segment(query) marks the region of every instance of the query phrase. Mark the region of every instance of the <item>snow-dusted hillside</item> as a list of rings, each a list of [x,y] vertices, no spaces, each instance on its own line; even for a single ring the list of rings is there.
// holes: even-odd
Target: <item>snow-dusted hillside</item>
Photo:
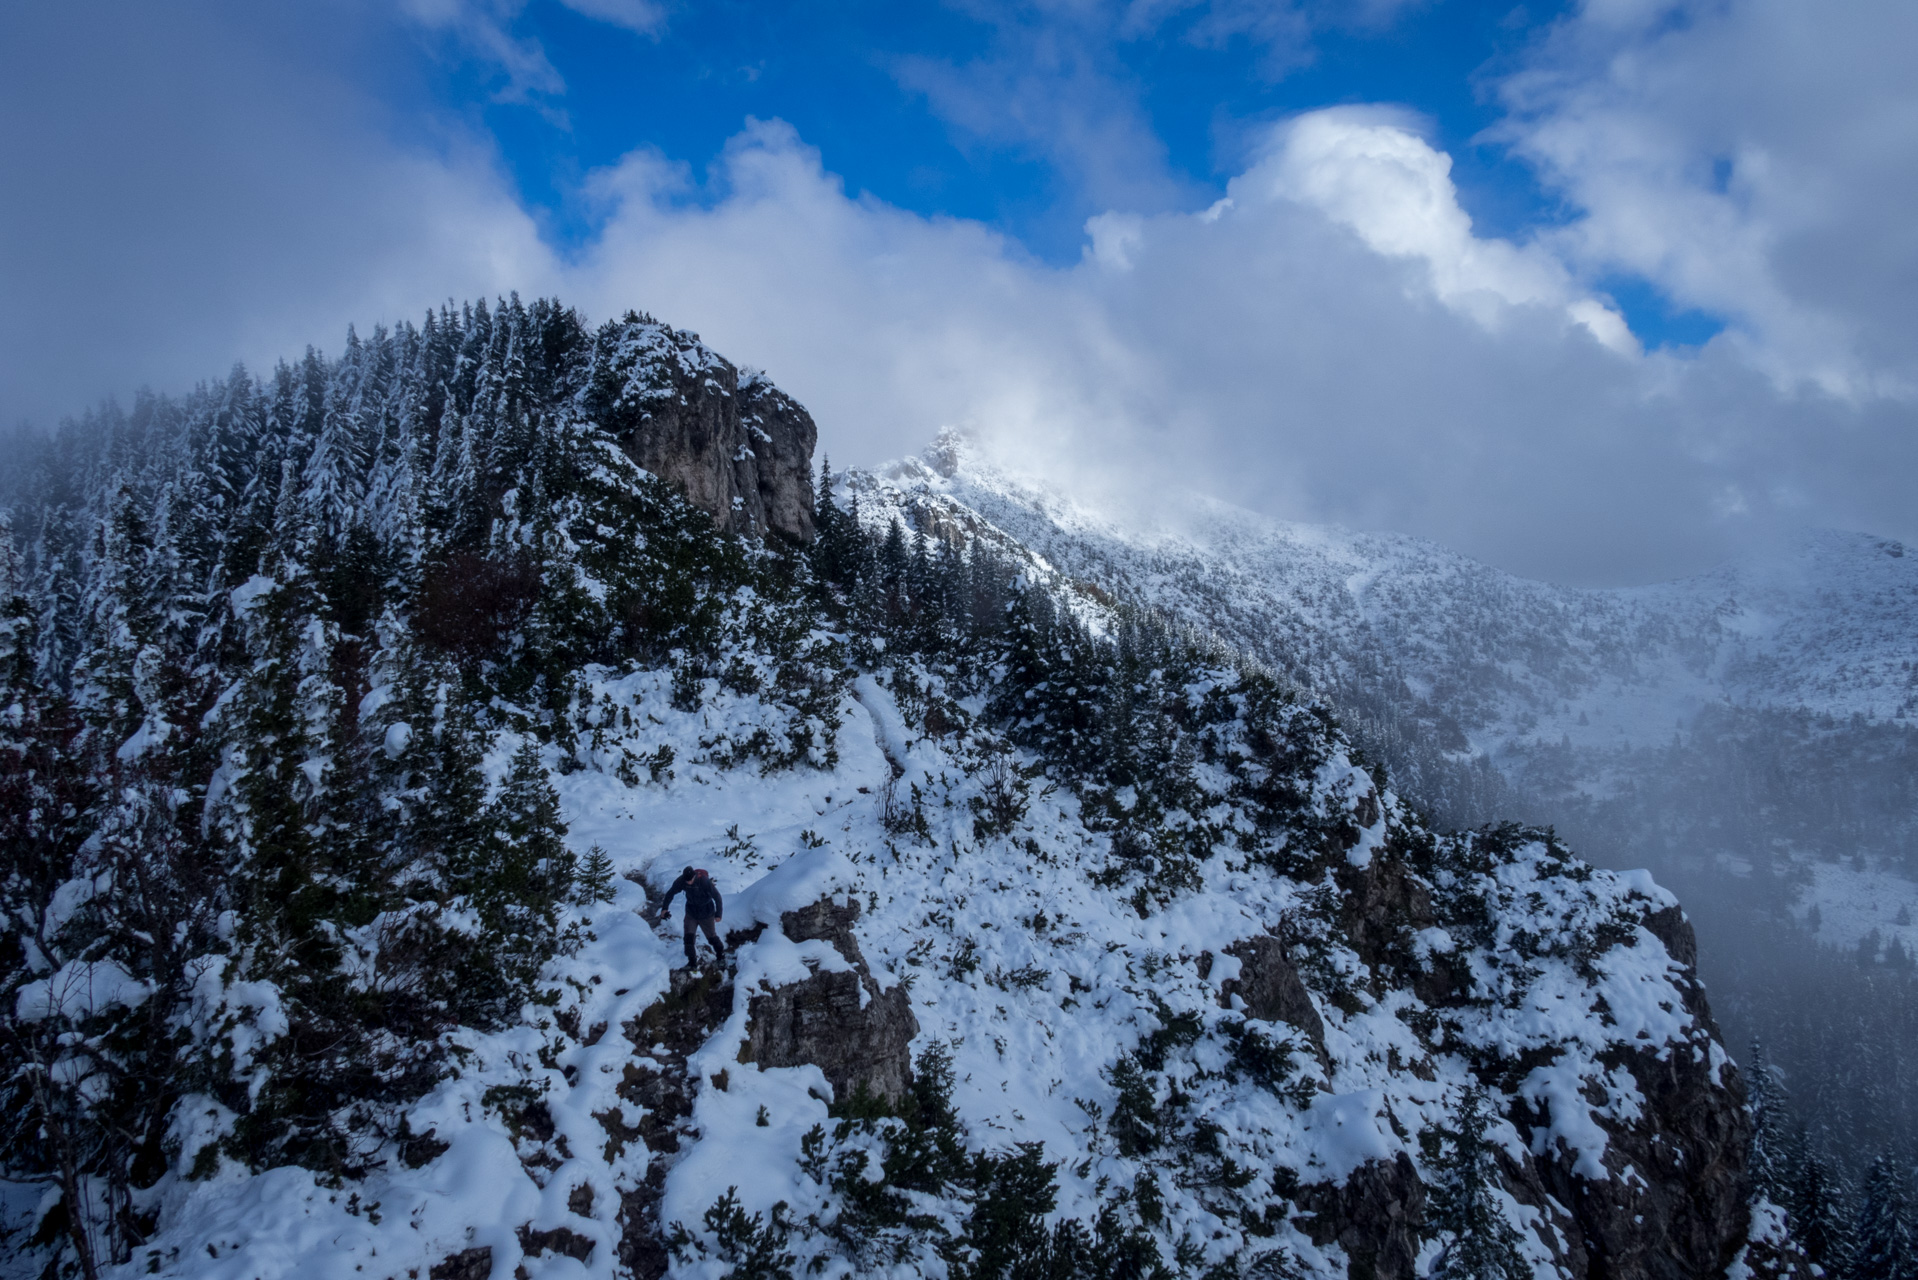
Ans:
[[[1326,705],[1253,660],[1065,583],[1013,535],[952,504],[981,534],[962,552],[859,526],[805,474],[811,420],[688,335],[637,314],[593,329],[554,302],[434,314],[255,384],[243,370],[187,399],[70,427],[0,545],[0,1054],[4,1054],[4,1255],[10,1275],[431,1280],[909,1276],[949,1280],[1417,1276],[1471,1254],[1514,1276],[1670,1277],[1791,1272],[1782,1218],[1753,1180],[1753,1119],[1705,1003],[1687,918],[1648,874],[1594,870],[1544,830],[1436,834],[1343,735]],[[680,936],[640,915],[684,865],[709,868],[727,899],[728,962],[677,968]],[[774,435],[753,461],[712,443]]]
[[[1184,617],[1313,687],[1334,690],[1354,672],[1381,662],[1457,732],[1456,749],[1500,755],[1514,740],[1569,738],[1575,746],[1657,745],[1701,706],[1722,701],[1918,724],[1918,556],[1897,543],[1864,535],[1816,533],[1785,549],[1684,580],[1631,589],[1576,589],[1517,578],[1420,538],[1276,521],[1192,493],[1160,492],[1156,505],[1115,515],[994,463],[961,436],[947,432],[925,454],[846,478],[874,520],[892,513],[965,524],[968,510],[1038,554],[1068,577]]]
[[[923,456],[843,478],[868,522],[1018,542],[1089,600],[1142,603],[1203,628],[1335,701],[1362,737],[1440,818],[1468,826],[1513,812],[1594,832],[1578,815],[1621,790],[1642,791],[1674,772],[1662,752],[1707,709],[1810,717],[1788,736],[1763,723],[1739,729],[1741,759],[1718,770],[1831,776],[1840,789],[1802,797],[1801,812],[1754,835],[1725,834],[1728,845],[1646,853],[1640,829],[1619,830],[1605,856],[1736,876],[1781,855],[1791,862],[1789,907],[1833,945],[1853,946],[1871,928],[1899,936],[1898,913],[1918,914],[1918,818],[1904,760],[1918,740],[1918,557],[1897,543],[1855,534],[1811,533],[1788,547],[1681,581],[1624,589],[1574,589],[1517,578],[1419,538],[1274,521],[1198,495],[1168,492],[1118,515],[999,465],[961,436],[947,432]],[[1811,869],[1848,853],[1881,871],[1897,902],[1862,901],[1840,876]],[[1810,841],[1799,828],[1830,811],[1861,810],[1841,834]],[[1700,784],[1699,801],[1755,809],[1771,797],[1734,795],[1719,779]],[[1473,758],[1496,767],[1502,786],[1479,786]]]
[[[573,842],[607,848],[621,874],[614,901],[574,912],[584,943],[549,966],[525,1022],[491,1035],[461,1032],[455,1072],[413,1107],[373,1173],[345,1183],[296,1167],[170,1183],[129,1273],[204,1277],[507,1276],[728,1275],[964,1275],[982,1193],[954,1176],[940,1186],[894,1165],[902,1122],[835,1120],[847,1098],[817,1065],[749,1062],[757,998],[854,968],[910,998],[913,1055],[950,1052],[952,1109],[968,1152],[1003,1152],[1034,1143],[1058,1180],[1038,1228],[1077,1219],[1101,1249],[1135,1238],[1173,1274],[1342,1276],[1362,1262],[1381,1276],[1412,1276],[1445,1242],[1421,1214],[1466,1089],[1490,1084],[1490,1141],[1509,1163],[1493,1195],[1536,1275],[1580,1275],[1602,1249],[1615,1275],[1712,1273],[1743,1238],[1743,1097],[1686,966],[1689,935],[1670,896],[1645,877],[1596,872],[1539,840],[1433,842],[1304,707],[1278,708],[1271,725],[1318,762],[1291,780],[1306,798],[1278,830],[1245,788],[1270,774],[1229,703],[1247,696],[1223,670],[1184,690],[1195,708],[1222,693],[1191,819],[1218,825],[1190,886],[1156,902],[1087,797],[1047,777],[1043,755],[1013,752],[1013,817],[989,830],[1007,775],[989,766],[1011,748],[931,672],[910,665],[858,679],[843,703],[833,768],[767,772],[714,759],[715,739],[734,740],[767,715],[756,699],[708,686],[694,711],[675,711],[669,672],[591,672],[584,692],[594,742],[567,756],[547,749]],[[737,968],[680,976],[676,925],[649,928],[636,913],[686,863],[712,868],[726,894]],[[821,900],[856,912],[855,951],[781,932],[781,918]],[[761,1258],[790,1254],[784,1270],[733,1270],[753,1253],[752,1232],[709,1212],[727,1196],[760,1232]],[[871,1197],[896,1177],[904,1217],[863,1219],[840,1164]],[[621,780],[621,764],[668,746],[678,763],[658,780]],[[922,825],[887,811],[913,795]]]

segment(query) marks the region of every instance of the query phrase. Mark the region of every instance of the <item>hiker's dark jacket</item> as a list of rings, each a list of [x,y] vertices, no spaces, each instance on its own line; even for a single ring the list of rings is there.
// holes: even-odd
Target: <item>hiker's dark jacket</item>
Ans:
[[[684,890],[686,895],[685,914],[688,919],[707,920],[720,918],[723,910],[723,897],[710,876],[700,877],[694,874],[683,873],[669,888],[659,909],[662,916],[669,911],[673,898]]]

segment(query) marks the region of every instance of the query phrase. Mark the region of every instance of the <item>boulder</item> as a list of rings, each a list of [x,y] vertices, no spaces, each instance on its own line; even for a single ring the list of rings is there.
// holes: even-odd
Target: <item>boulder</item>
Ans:
[[[819,1066],[832,1086],[837,1101],[845,1101],[863,1086],[871,1095],[899,1102],[911,1088],[910,1042],[919,1030],[906,991],[900,986],[880,990],[851,931],[859,912],[856,902],[824,899],[781,916],[781,930],[790,941],[827,940],[852,967],[852,972],[815,971],[807,979],[750,997],[747,1036],[738,1060],[764,1067]]]

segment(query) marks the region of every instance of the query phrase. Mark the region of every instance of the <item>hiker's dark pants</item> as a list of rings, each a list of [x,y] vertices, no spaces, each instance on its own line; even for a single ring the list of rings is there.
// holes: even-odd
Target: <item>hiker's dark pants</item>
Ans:
[[[696,930],[702,930],[713,949],[716,958],[723,959],[725,952],[724,946],[715,930],[715,918],[696,918],[688,914],[684,919],[684,942],[685,952],[689,965],[697,964],[696,939]]]

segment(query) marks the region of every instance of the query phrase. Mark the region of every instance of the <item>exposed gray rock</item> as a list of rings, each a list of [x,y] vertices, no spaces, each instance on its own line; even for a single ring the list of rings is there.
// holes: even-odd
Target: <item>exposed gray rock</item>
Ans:
[[[1323,1022],[1305,986],[1279,938],[1266,934],[1243,939],[1224,949],[1226,953],[1240,960],[1242,967],[1240,977],[1226,981],[1221,985],[1221,995],[1228,1003],[1235,994],[1243,1000],[1246,1014],[1253,1018],[1286,1024],[1302,1032],[1312,1045],[1317,1056],[1330,1070],[1325,1045]]]
[[[616,1110],[597,1115],[612,1144],[642,1141],[651,1154],[641,1183],[621,1190],[617,1222],[621,1234],[615,1251],[621,1274],[640,1280],[656,1280],[666,1274],[671,1260],[658,1212],[667,1173],[682,1153],[682,1139],[690,1136],[695,1085],[685,1061],[731,1013],[735,988],[722,972],[674,971],[668,992],[622,1029],[638,1053],[627,1063],[618,1091],[621,1098],[641,1113],[637,1126],[629,1126]]]
[[[1598,1119],[1607,1136],[1604,1177],[1590,1180],[1577,1173],[1578,1156],[1559,1141],[1538,1145],[1521,1160],[1502,1160],[1501,1183],[1518,1201],[1538,1209],[1554,1229],[1540,1238],[1570,1276],[1592,1280],[1667,1280],[1721,1275],[1746,1242],[1751,1188],[1746,1169],[1751,1127],[1736,1069],[1715,1054],[1719,1034],[1695,973],[1696,941],[1684,913],[1675,906],[1646,912],[1639,922],[1686,971],[1678,985],[1693,1025],[1684,1042],[1640,1049],[1618,1046],[1599,1056],[1602,1067],[1629,1072],[1642,1099],[1639,1115],[1628,1123]],[[1436,923],[1431,888],[1389,844],[1361,868],[1335,856],[1325,863],[1340,891],[1338,930],[1370,970],[1375,991],[1407,984],[1434,1008],[1466,1006],[1480,999],[1469,977],[1444,956],[1419,957],[1412,947],[1414,932]],[[1354,1280],[1411,1275],[1405,1222],[1416,1218],[1425,1190],[1404,1184],[1416,1171],[1408,1163],[1364,1165],[1341,1186],[1309,1186],[1300,1193],[1301,1225],[1315,1239],[1345,1248]],[[1296,1004],[1283,971],[1269,960],[1278,940],[1248,939],[1238,951],[1250,986],[1256,958],[1269,986],[1263,1007],[1273,1013]],[[1507,1116],[1522,1136],[1550,1133],[1553,1119],[1548,1109],[1517,1100]],[[1552,1050],[1541,1058],[1487,1059],[1480,1070],[1514,1080],[1550,1060]],[[1588,1077],[1584,1101],[1603,1108],[1603,1085]],[[1789,1258],[1769,1264],[1780,1274],[1790,1273]]]
[[[1411,1160],[1401,1152],[1393,1161],[1371,1161],[1352,1171],[1342,1184],[1320,1184],[1302,1188],[1297,1197],[1299,1227],[1319,1245],[1336,1244],[1347,1254],[1349,1280],[1414,1280],[1426,1191]]]
[[[1606,1180],[1586,1180],[1573,1171],[1574,1157],[1561,1144],[1537,1160],[1539,1176],[1553,1196],[1572,1210],[1593,1276],[1666,1279],[1722,1273],[1744,1241],[1751,1184],[1747,1169],[1751,1132],[1743,1083],[1729,1062],[1713,1067],[1716,1032],[1701,986],[1692,974],[1685,988],[1685,1003],[1695,1022],[1689,1045],[1606,1053],[1600,1062],[1629,1071],[1643,1100],[1641,1116],[1630,1124],[1607,1124]],[[1675,908],[1653,914],[1664,927],[1681,926],[1680,945],[1689,938],[1689,926]],[[1525,1116],[1522,1102],[1514,1119],[1521,1131],[1549,1122],[1549,1115]]]
[[[562,1255],[584,1263],[589,1260],[595,1248],[594,1241],[563,1226],[537,1231],[522,1225],[517,1234],[523,1251],[530,1257],[549,1253]]]
[[[1673,959],[1689,969],[1695,966],[1697,958],[1697,942],[1693,926],[1680,906],[1675,904],[1645,916],[1644,927],[1662,942]]]
[[[600,337],[587,401],[601,426],[615,433],[635,462],[684,492],[689,501],[711,514],[721,529],[732,533],[805,542],[813,538],[814,499],[810,465],[818,433],[807,411],[756,373],[744,373],[702,344],[696,336],[630,313],[623,325]]]
[[[747,1040],[738,1059],[768,1068],[814,1064],[824,1072],[839,1102],[851,1097],[862,1085],[873,1095],[896,1101],[905,1097],[911,1086],[910,1042],[919,1030],[906,992],[898,986],[882,991],[872,976],[851,930],[859,909],[854,901],[841,905],[825,899],[781,916],[781,930],[790,941],[825,940],[854,967],[852,972],[815,972],[806,979],[750,998]]]
[[[460,1251],[447,1257],[429,1269],[430,1280],[487,1280],[492,1270],[492,1251],[489,1245]]]
[[[1429,887],[1408,868],[1404,859],[1388,850],[1380,850],[1363,867],[1355,867],[1342,855],[1331,861],[1340,892],[1339,923],[1346,939],[1372,972],[1374,993],[1414,980],[1425,969],[1414,953],[1413,936],[1436,922]]]

